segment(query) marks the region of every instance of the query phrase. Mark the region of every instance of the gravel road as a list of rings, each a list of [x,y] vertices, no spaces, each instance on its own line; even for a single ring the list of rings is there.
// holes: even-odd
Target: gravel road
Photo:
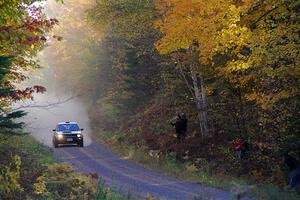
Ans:
[[[230,193],[216,188],[195,184],[185,182],[172,177],[159,174],[139,166],[119,157],[114,154],[104,146],[93,141],[91,144],[83,148],[75,147],[62,147],[54,149],[54,153],[59,160],[65,162],[72,164],[75,169],[81,172],[88,173],[96,173],[104,180],[106,184],[119,190],[139,197],[144,200],[148,193],[155,197],[168,200],[184,200],[195,199],[195,197],[202,197],[196,199],[223,200],[232,199]]]

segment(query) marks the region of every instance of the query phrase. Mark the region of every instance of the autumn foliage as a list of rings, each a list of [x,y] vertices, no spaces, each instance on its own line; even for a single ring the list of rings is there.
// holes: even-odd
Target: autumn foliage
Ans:
[[[45,47],[47,40],[50,39],[49,32],[58,22],[56,19],[52,19],[47,17],[40,6],[34,5],[34,1],[20,0],[14,0],[12,1],[0,1],[0,47],[0,120],[1,134],[11,132],[12,128],[20,129],[22,124],[20,123],[14,124],[12,120],[21,117],[26,113],[22,112],[13,112],[10,107],[12,103],[16,103],[18,101],[33,98],[33,93],[42,93],[47,90],[42,86],[37,85],[25,88],[18,88],[18,84],[23,81],[28,77],[28,73],[34,69],[40,67],[35,57],[39,51]]]
[[[67,27],[63,29],[58,27],[55,31],[66,39],[46,53],[55,71],[55,80],[78,93],[84,93],[84,99],[89,107],[92,124],[95,130],[117,131],[123,134],[117,141],[138,147],[142,147],[150,152],[154,151],[164,155],[177,155],[178,160],[191,162],[201,170],[205,163],[213,174],[240,176],[254,182],[264,182],[282,185],[286,183],[287,171],[282,162],[282,152],[288,149],[296,156],[299,152],[299,37],[299,3],[294,0],[289,1],[283,0],[238,0],[234,1],[216,0],[152,0],[100,0],[95,3],[83,1],[70,1],[70,9],[61,11],[60,23]],[[188,137],[184,143],[179,145],[175,143],[174,131],[170,124],[176,114],[183,112],[189,117]],[[250,149],[246,159],[241,162],[237,160],[234,153],[233,144],[241,136],[248,140]],[[72,21],[76,16],[87,21]]]

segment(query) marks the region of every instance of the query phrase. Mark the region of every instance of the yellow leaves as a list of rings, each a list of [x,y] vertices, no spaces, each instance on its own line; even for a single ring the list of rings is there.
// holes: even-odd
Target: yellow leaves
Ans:
[[[229,49],[230,50],[232,54],[238,54],[242,48],[249,45],[251,43],[252,39],[252,33],[250,29],[245,26],[240,25],[239,23],[240,21],[241,11],[240,7],[237,7],[233,5],[231,5],[229,10],[231,11],[226,14],[226,16],[222,22],[223,25],[221,30],[218,33],[216,37],[217,42],[215,47],[214,50],[215,53],[227,53]]]
[[[210,85],[208,86],[207,87],[206,85],[205,90],[208,96],[212,95],[214,93],[215,89],[216,88]]]
[[[187,172],[192,173],[199,171],[198,170],[198,169],[195,164],[189,163],[188,165],[187,163],[185,167]]]
[[[251,32],[247,27],[239,25],[241,14],[244,8],[236,6],[229,1],[216,0],[210,1],[199,0],[187,1],[170,1],[163,1],[166,7],[156,4],[158,10],[166,10],[162,20],[157,20],[155,24],[165,35],[161,40],[157,42],[156,46],[161,54],[166,54],[181,49],[186,49],[191,47],[195,40],[199,43],[200,62],[207,65],[215,54],[234,49],[237,53],[243,46],[248,45],[252,37]]]
[[[218,42],[216,48],[213,50],[216,52],[223,52],[227,50],[225,49],[230,49],[234,51],[231,53],[237,53],[244,47],[251,43],[252,35],[251,31],[247,28],[245,27],[241,27],[236,24],[230,24],[227,28],[222,30],[217,37]]]
[[[236,25],[240,20],[241,10],[240,8],[235,6],[236,5],[230,5],[229,7],[229,11],[226,17],[227,19],[228,20],[224,22],[227,22],[227,26]]]
[[[200,38],[204,37],[208,39],[208,35],[207,24],[202,23],[204,18],[200,18],[201,12],[198,6],[198,2],[203,3],[203,1],[163,1],[168,5],[172,5],[169,11],[164,15],[162,20],[158,20],[155,24],[165,35],[157,44],[156,46],[161,53],[164,54],[180,49],[184,49],[189,48],[194,41],[200,41]],[[167,9],[159,6],[157,8],[162,10]]]
[[[35,194],[40,195],[48,196],[49,194],[49,193],[47,189],[45,181],[45,177],[43,176],[41,176],[37,178],[37,182],[34,184],[34,188]]]
[[[16,154],[13,158],[12,163],[8,166],[3,166],[5,167],[1,170],[0,181],[0,190],[2,194],[3,192],[4,197],[8,198],[8,199],[13,197],[14,196],[14,192],[22,190],[21,186],[18,182],[19,178],[20,178],[20,174],[21,158],[17,155]]]
[[[241,55],[238,55],[239,59],[228,62],[225,67],[220,67],[216,68],[215,72],[221,75],[224,79],[233,84],[237,86],[235,87],[243,87],[247,86],[248,82],[253,79],[255,74],[254,73],[246,74],[245,74],[241,76],[241,72],[244,72],[253,67],[253,60],[252,60],[245,56]]]
[[[253,101],[257,99],[258,98],[258,94],[256,92],[252,92],[252,93],[246,95],[246,99],[249,101]]]
[[[170,34],[162,39],[158,42],[155,45],[161,54],[167,54],[178,49],[185,49],[189,48],[192,43],[192,41],[184,34],[177,36],[177,34],[174,30],[174,32],[170,32]]]
[[[229,62],[228,65],[227,70],[228,68],[228,72],[241,71],[245,71],[245,70],[250,68],[252,65],[251,61],[243,60],[237,60],[235,61]]]
[[[71,166],[64,164],[56,164],[48,166],[48,174],[55,175],[66,175],[73,172],[73,170]]]
[[[251,93],[245,95],[246,100],[251,101],[255,101],[261,108],[265,110],[269,110],[272,109],[275,104],[276,103],[281,100],[287,99],[293,95],[292,91],[282,90],[282,91],[270,93],[269,94],[259,93],[255,91]]]
[[[156,198],[154,196],[148,193],[147,192],[146,200],[154,200]]]
[[[56,193],[56,187],[60,187],[64,188],[64,194],[60,197],[63,199],[91,199],[93,194],[96,190],[97,179],[92,178],[92,176],[83,175],[75,173],[71,166],[64,164],[52,164],[54,165],[49,165],[47,171],[41,176],[37,178],[37,182],[34,185],[35,193],[42,197],[49,197],[51,200],[52,194]]]

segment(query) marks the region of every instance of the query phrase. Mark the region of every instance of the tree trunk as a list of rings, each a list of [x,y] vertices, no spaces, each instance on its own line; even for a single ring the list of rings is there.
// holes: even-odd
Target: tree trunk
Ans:
[[[208,135],[208,121],[207,108],[208,110],[207,98],[203,82],[203,78],[200,74],[199,80],[200,78],[200,86],[199,84],[197,76],[193,71],[192,69],[191,72],[191,76],[193,84],[194,91],[195,97],[195,101],[197,108],[200,127],[202,137],[207,137]]]
[[[240,109],[240,117],[242,118],[240,118],[242,126],[242,135],[248,137],[248,133],[247,129],[245,116],[244,105],[242,95],[241,88],[238,93],[239,97]]]

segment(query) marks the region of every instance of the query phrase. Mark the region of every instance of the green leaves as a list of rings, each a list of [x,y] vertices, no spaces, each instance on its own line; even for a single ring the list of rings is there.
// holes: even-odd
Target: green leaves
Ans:
[[[117,110],[123,115],[134,112],[138,107],[142,106],[155,91],[158,84],[160,71],[159,64],[156,60],[160,58],[155,50],[154,45],[155,40],[158,38],[159,34],[153,27],[153,21],[157,14],[154,9],[154,5],[151,1],[117,0],[119,1],[102,0],[97,2],[95,6],[88,11],[89,20],[93,25],[96,31],[103,33],[104,40],[103,44],[107,47],[106,51],[110,52],[112,66],[99,66],[103,68],[111,68],[112,72],[111,76],[115,82],[109,86],[100,101],[103,108],[107,105]]]
[[[38,64],[35,58],[36,54],[43,48],[47,40],[47,34],[58,21],[54,19],[48,19],[42,11],[42,8],[36,6],[32,0],[2,0],[0,3],[0,82],[0,123],[1,133],[17,133],[21,129],[23,124],[15,122],[14,120],[25,115],[25,112],[19,111],[10,113],[10,107],[12,103],[24,99],[31,99],[34,92],[44,92],[46,88],[39,86],[29,87],[23,90],[18,89],[16,85],[27,78],[26,71],[28,71],[38,67]]]

